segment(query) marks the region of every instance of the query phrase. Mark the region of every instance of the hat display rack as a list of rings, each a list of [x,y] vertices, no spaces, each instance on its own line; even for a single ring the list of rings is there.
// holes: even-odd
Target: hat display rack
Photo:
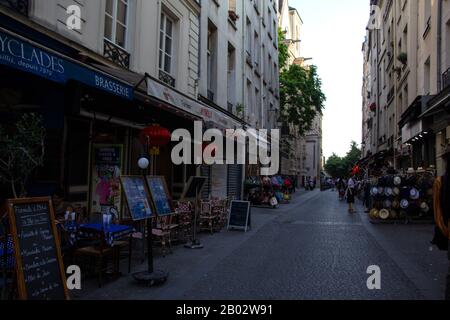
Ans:
[[[434,172],[422,170],[414,171],[410,170],[403,174],[386,174],[379,177],[373,177],[370,179],[371,185],[370,193],[372,206],[369,212],[370,218],[374,221],[407,221],[421,220],[426,221],[432,219],[433,215],[433,185],[435,178]]]

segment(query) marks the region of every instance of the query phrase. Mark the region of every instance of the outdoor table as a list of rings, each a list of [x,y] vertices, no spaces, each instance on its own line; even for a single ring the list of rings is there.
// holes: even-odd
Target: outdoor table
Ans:
[[[77,239],[88,238],[92,238],[99,234],[104,234],[106,244],[113,248],[114,242],[119,241],[129,236],[134,232],[134,228],[131,226],[110,224],[105,230],[103,224],[82,224],[77,227]]]

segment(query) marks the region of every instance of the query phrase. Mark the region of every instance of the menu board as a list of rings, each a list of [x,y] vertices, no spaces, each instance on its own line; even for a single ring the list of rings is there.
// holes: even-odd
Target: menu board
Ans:
[[[9,200],[9,210],[8,210],[16,260],[16,266],[19,298],[25,300],[61,300],[68,299],[68,294],[58,235],[55,222],[53,208],[50,198],[29,198],[31,199]]]
[[[160,216],[169,215],[173,213],[174,211],[172,207],[168,190],[166,182],[163,176],[147,176],[147,182],[149,189],[157,215]]]
[[[138,221],[147,219],[152,218],[153,213],[150,205],[149,198],[145,184],[144,178],[140,176],[121,176],[120,179],[128,208],[130,212],[131,216],[134,221]]]
[[[229,221],[228,225],[228,229],[235,229],[247,231],[251,226],[251,217],[250,202],[246,201],[232,201],[230,211]]]

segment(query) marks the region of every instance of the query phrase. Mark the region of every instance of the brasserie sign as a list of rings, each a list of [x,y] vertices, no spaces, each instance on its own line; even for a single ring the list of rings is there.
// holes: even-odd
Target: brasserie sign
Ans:
[[[52,81],[64,84],[70,80],[74,80],[129,100],[133,100],[133,88],[102,73],[95,71],[45,50],[36,47],[25,41],[0,31],[0,63],[7,66],[45,78]]]

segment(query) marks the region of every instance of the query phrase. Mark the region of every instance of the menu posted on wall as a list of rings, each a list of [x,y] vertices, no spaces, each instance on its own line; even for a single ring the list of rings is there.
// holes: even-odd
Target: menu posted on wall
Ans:
[[[250,202],[246,201],[232,201],[230,209],[228,228],[229,230],[231,229],[242,230],[246,232],[251,228],[251,207]]]
[[[152,198],[156,212],[157,216],[163,216],[172,214],[174,211],[172,206],[168,189],[166,182],[163,176],[147,176],[147,183],[149,188],[150,194]]]
[[[152,218],[153,214],[149,199],[149,196],[146,187],[144,178],[140,176],[121,176],[120,179],[125,197],[128,208],[130,212],[131,216],[134,221],[139,221],[147,219]]]
[[[58,236],[54,216],[53,207],[50,198],[29,198],[31,199],[10,200],[8,208],[11,232],[14,242],[14,246],[16,261],[17,282],[19,298],[25,300],[64,300],[69,298]]]

